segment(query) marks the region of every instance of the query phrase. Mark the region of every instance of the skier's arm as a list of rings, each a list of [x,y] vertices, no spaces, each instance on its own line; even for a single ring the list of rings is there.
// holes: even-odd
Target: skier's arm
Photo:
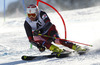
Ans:
[[[31,26],[25,21],[24,26],[26,33],[30,43],[37,47],[37,43],[35,42],[34,41],[33,37],[32,30]]]
[[[24,26],[27,36],[29,40],[30,41],[31,40],[35,40],[33,38],[32,29],[30,25],[25,21]]]
[[[39,29],[43,32],[41,33],[44,34],[49,30],[52,25],[52,23],[51,23],[49,18],[47,14],[43,11],[41,11],[40,16],[45,23],[46,24],[42,27],[44,28]]]
[[[41,52],[45,51],[45,47],[44,47],[40,45],[36,43],[38,42],[35,42],[33,38],[32,29],[29,24],[25,21],[24,26],[26,33],[30,43],[38,48],[40,52]]]

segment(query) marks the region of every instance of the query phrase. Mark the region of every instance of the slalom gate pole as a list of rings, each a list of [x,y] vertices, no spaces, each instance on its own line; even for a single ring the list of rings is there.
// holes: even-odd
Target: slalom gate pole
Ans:
[[[25,16],[26,14],[25,2],[26,1],[22,0],[22,2],[24,10]]]
[[[83,43],[73,41],[69,40],[65,40],[67,41],[75,43],[84,45],[88,46],[93,47],[93,45],[91,45]],[[37,35],[42,36],[52,38],[57,39],[64,40],[66,39],[62,39],[50,36],[46,35],[39,34]]]
[[[4,21],[5,23],[6,13],[6,9],[5,4],[5,0],[4,1]]]

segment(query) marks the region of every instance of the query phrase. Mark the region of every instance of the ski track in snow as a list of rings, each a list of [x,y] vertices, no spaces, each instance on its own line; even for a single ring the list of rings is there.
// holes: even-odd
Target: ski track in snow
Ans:
[[[27,38],[26,35],[23,24],[24,24],[25,17],[17,18],[13,18],[11,19],[7,18],[5,23],[4,21],[3,23],[3,18],[0,18],[1,21],[0,26],[0,58],[0,65],[34,65],[32,64],[37,65],[69,65],[100,65],[100,43],[100,32],[99,27],[100,29],[100,8],[99,6],[97,7],[88,8],[77,10],[66,11],[60,12],[64,18],[65,22],[66,22],[67,34],[67,39],[70,40],[84,43],[93,45],[93,47],[90,47],[91,51],[85,55],[80,56],[76,55],[74,55],[70,57],[59,59],[55,58],[39,60],[31,61],[22,61],[21,58],[22,55],[38,55],[49,54],[52,52],[47,50],[45,52],[41,53],[38,51],[38,49],[33,46],[33,49],[29,49],[30,43],[29,43]],[[54,23],[57,27],[58,31],[60,34],[61,38],[64,38],[64,32],[63,25],[59,16],[57,16],[57,13],[48,13],[53,24]],[[57,45],[58,46],[61,48],[65,48],[65,47]]]

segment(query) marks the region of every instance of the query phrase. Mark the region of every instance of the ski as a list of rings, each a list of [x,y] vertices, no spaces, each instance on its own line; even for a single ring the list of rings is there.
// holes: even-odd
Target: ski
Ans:
[[[72,53],[70,52],[69,52],[65,54],[61,54],[59,57],[55,55],[48,55],[36,56],[30,56],[24,55],[20,58],[23,60],[29,61],[32,60],[39,60],[51,58],[61,58],[70,57],[68,56]]]
[[[71,53],[75,53],[75,51],[70,51],[72,52],[67,52],[66,54],[62,54],[58,57],[58,56],[54,54],[46,55],[36,56],[32,56],[24,55],[20,58],[23,60],[27,61],[36,60],[40,60],[52,58],[62,58],[70,57],[70,55]],[[85,55],[88,51],[84,52],[77,53],[80,55]]]
[[[38,60],[42,59],[53,58],[57,56],[53,55],[48,55],[36,56],[27,56],[25,55],[20,58],[23,60],[27,60],[25,61],[32,60]]]
[[[89,51],[88,47],[87,49],[86,47],[86,51],[82,51],[77,53],[80,55],[84,55],[88,53]]]

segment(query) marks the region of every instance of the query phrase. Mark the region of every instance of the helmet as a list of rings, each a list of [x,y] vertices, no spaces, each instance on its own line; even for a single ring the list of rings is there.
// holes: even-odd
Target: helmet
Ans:
[[[40,9],[37,8],[39,7],[33,4],[32,4],[28,6],[27,9],[27,13],[28,17],[32,17],[31,16],[35,18],[38,14],[38,10]]]

